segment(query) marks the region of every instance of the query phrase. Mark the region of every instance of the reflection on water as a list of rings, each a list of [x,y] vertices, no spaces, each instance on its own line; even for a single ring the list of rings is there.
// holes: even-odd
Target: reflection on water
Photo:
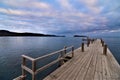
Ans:
[[[16,77],[20,75],[21,73],[21,55],[24,54],[32,57],[36,57],[44,55],[57,50],[61,49],[65,46],[69,46],[74,45],[75,47],[76,48],[80,46],[81,42],[81,38],[74,38],[70,37],[72,38],[58,37],[0,37],[0,65],[1,63],[0,68],[0,80],[11,80]],[[56,68],[55,64],[54,66],[53,64],[52,68],[49,68],[43,72],[40,72],[42,73],[38,76],[42,76],[39,78],[43,78],[46,74],[51,72],[52,70]],[[51,60],[49,59],[50,60],[45,60],[46,62]]]
[[[117,60],[120,65],[120,38],[104,38],[105,42],[105,44],[106,42],[108,46],[113,54]]]
[[[57,50],[61,49],[65,46],[69,46],[74,45],[76,49],[77,48],[80,46],[81,42],[81,38],[77,37],[73,38],[74,37],[0,37],[0,80],[11,80],[16,77],[20,75],[21,73],[21,55],[24,54],[32,57],[36,57],[44,55]],[[105,41],[108,45],[114,56],[115,56],[119,63],[120,63],[120,38],[104,38]],[[46,70],[41,72],[41,73],[36,76],[40,78],[38,79],[40,80],[56,68],[57,64],[54,65]],[[41,66],[43,64],[45,64],[50,61],[56,57],[51,57],[48,61],[47,59],[40,62],[42,62],[42,63],[38,65]]]

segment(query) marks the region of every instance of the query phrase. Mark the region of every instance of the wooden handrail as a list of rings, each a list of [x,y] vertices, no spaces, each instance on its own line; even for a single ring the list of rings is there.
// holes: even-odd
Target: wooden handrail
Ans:
[[[24,55],[22,55],[22,57],[32,61],[36,60],[35,59],[31,57]]]
[[[33,71],[29,68],[23,65],[21,65],[22,69],[23,69],[32,74],[33,74]]]
[[[56,60],[51,62],[51,63],[48,64],[36,70],[35,74],[36,74],[42,71],[56,63],[62,59],[64,58],[60,58]]]
[[[107,55],[107,46],[108,45],[104,44],[103,49],[103,54],[106,55]]]
[[[22,80],[25,80],[26,75],[26,71],[32,74],[32,80],[36,80],[35,77],[36,74],[42,71],[56,63],[60,61],[61,62],[62,60],[62,64],[60,63],[61,66],[64,62],[64,58],[69,54],[66,54],[67,50],[70,49],[71,49],[72,58],[74,55],[74,47],[72,46],[69,47],[65,47],[62,49],[49,54],[36,58],[34,58],[24,55],[22,55],[22,66],[21,64],[22,72],[22,76],[23,76]],[[53,55],[58,54],[58,52],[61,56],[60,55],[57,59],[46,65],[44,65],[44,66],[37,69],[36,68],[36,61],[38,61],[42,59]],[[26,65],[26,59],[30,60],[31,62],[32,60],[32,69],[28,68]]]
[[[66,50],[72,48],[74,46],[69,46],[71,47],[67,47]]]
[[[81,47],[81,51],[84,52],[84,43],[82,43]]]
[[[37,61],[46,57],[48,57],[58,53],[64,50],[65,49],[60,49],[62,50],[56,51],[54,52],[40,57],[36,58],[35,57],[35,61]]]
[[[22,75],[20,76],[20,80],[22,76],[22,80],[25,80],[26,75],[26,71],[30,73],[31,75],[32,73],[32,80],[36,80],[35,77],[35,75],[49,67],[58,62],[60,62],[60,65],[63,65],[69,54],[72,54],[71,58],[72,57],[74,57],[74,47],[73,46],[67,47],[66,46],[62,49],[51,53],[37,58],[33,58],[25,55],[22,55],[22,66],[21,64],[22,71]],[[36,62],[43,59],[53,55],[56,55],[54,54],[59,54],[59,57],[55,60],[37,69],[36,68]],[[32,63],[32,69],[30,69],[30,68],[26,66],[26,60],[30,60]]]
[[[37,61],[46,57],[52,56],[52,55],[60,53],[60,52],[65,50],[66,49],[63,49],[59,50],[49,54],[36,58],[35,57],[35,61]],[[71,47],[67,47],[66,50],[73,47],[74,46],[69,46]]]

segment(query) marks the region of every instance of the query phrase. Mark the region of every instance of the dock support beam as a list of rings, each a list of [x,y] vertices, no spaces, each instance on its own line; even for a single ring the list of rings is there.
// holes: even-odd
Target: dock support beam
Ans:
[[[25,80],[26,72],[22,67],[22,76],[23,76],[22,80]],[[26,58],[22,57],[22,65],[25,66],[26,64]]]
[[[68,47],[64,46],[64,56],[66,53],[66,48]]]
[[[72,47],[72,57],[74,57],[74,47]]]
[[[101,42],[103,48],[104,46],[104,42],[101,38]]]
[[[36,61],[34,61],[36,60],[32,61],[32,69],[33,73],[32,76],[32,80],[36,80],[35,77],[36,65]]]
[[[107,45],[105,44],[103,48],[103,54],[106,55],[107,55]]]
[[[87,39],[87,47],[89,47],[90,43],[90,39]]]
[[[58,65],[62,66],[64,63],[64,53],[65,52],[61,51],[61,55],[60,58],[61,56],[60,64]]]
[[[82,43],[81,47],[81,51],[84,52],[84,43]]]

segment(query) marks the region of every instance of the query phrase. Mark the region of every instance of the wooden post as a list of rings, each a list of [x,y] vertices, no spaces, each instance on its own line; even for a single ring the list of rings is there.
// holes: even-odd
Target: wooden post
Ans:
[[[64,56],[66,53],[66,48],[68,47],[64,46]]]
[[[102,41],[102,45],[104,48],[104,41]]]
[[[64,53],[65,52],[61,51],[61,55],[60,58],[61,58],[60,62],[60,66],[64,64]]]
[[[87,42],[87,47],[89,47],[90,41],[90,39],[88,39]]]
[[[36,61],[34,59],[32,62],[32,69],[33,73],[32,76],[32,80],[36,80],[35,77],[36,65]]]
[[[93,39],[91,39],[91,43],[93,44]]]
[[[87,48],[89,45],[88,39],[87,38]]]
[[[74,47],[72,47],[72,57],[74,57]]]
[[[107,45],[105,44],[103,48],[103,54],[106,55],[107,55]]]
[[[102,39],[101,37],[101,44],[103,40]]]
[[[25,80],[26,72],[22,67],[22,76],[23,76],[22,80]],[[25,66],[26,64],[26,58],[22,57],[22,65]]]
[[[84,43],[82,43],[81,50],[83,53],[84,51]]]

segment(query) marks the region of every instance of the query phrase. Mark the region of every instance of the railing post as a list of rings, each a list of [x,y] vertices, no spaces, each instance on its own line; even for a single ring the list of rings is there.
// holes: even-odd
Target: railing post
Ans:
[[[100,40],[101,40],[101,44],[103,40],[102,41],[102,37]]]
[[[74,47],[72,47],[72,57],[74,57]]]
[[[90,41],[91,40],[87,39],[87,47],[89,47]]]
[[[84,43],[82,43],[81,47],[81,51],[84,52]]]
[[[102,39],[102,45],[104,48],[104,41]]]
[[[64,56],[66,53],[66,48],[68,47],[64,46]]]
[[[60,62],[60,66],[64,64],[64,53],[65,52],[61,51],[61,55],[60,58],[61,58]]]
[[[22,67],[22,76],[23,76],[22,80],[25,80],[26,72]],[[26,64],[26,58],[22,57],[22,65],[25,66]]]
[[[105,44],[103,48],[103,54],[106,55],[107,55],[107,45]]]
[[[33,73],[32,76],[32,80],[36,80],[35,77],[36,65],[36,61],[34,59],[32,62],[32,69]]]
[[[91,39],[91,43],[93,44],[94,40],[95,39]]]

